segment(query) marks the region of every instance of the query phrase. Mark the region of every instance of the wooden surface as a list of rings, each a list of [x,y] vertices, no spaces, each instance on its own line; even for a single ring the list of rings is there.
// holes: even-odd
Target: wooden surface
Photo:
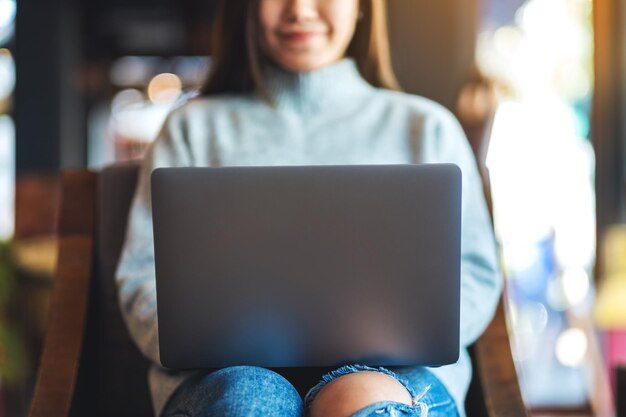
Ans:
[[[15,240],[19,240],[43,236],[52,236],[56,231],[58,222],[60,195],[60,178],[55,175],[22,175],[17,177],[16,181],[15,198],[15,231],[14,236]]]
[[[494,318],[484,333],[476,343],[474,347],[479,367],[475,372],[479,372],[480,381],[482,385],[484,398],[487,408],[490,417],[523,417],[528,415],[520,391],[517,375],[512,356],[505,316],[505,305],[503,299],[500,300]]]
[[[59,227],[59,244],[58,265],[55,278],[49,325],[44,343],[37,379],[37,383],[29,415],[52,417],[69,415],[82,344],[88,296],[89,280],[91,273],[95,203],[95,173],[73,171],[65,174],[63,178],[63,202],[61,208]]]

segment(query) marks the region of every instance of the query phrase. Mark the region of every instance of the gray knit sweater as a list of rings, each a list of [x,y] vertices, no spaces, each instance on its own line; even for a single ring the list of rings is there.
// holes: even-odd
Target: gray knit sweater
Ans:
[[[166,401],[180,383],[192,373],[167,371],[159,366],[154,258],[150,200],[150,173],[155,167],[170,166],[311,165],[328,164],[378,164],[452,162],[461,167],[463,174],[461,297],[461,355],[458,363],[433,369],[455,399],[463,416],[464,399],[471,376],[471,366],[465,348],[479,336],[491,319],[501,290],[501,278],[498,271],[492,230],[474,158],[460,126],[453,116],[441,106],[424,98],[373,87],[363,80],[352,60],[346,59],[329,67],[309,73],[295,74],[268,67],[264,75],[273,105],[254,93],[193,99],[170,114],[157,140],[151,145],[144,159],[134,200],[131,209],[126,239],[116,276],[122,312],[131,335],[142,352],[154,363],[149,372],[149,382],[156,415],[160,414]]]

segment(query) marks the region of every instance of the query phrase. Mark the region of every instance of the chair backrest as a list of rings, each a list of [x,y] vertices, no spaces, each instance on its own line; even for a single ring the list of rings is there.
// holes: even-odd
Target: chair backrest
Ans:
[[[29,417],[102,416],[152,416],[152,411],[146,378],[149,364],[132,342],[120,314],[114,277],[125,234],[127,218],[137,179],[138,164],[113,166],[98,174],[87,171],[71,171],[64,173],[59,233],[59,252],[49,324],[40,361],[36,386]],[[485,332],[472,347],[474,375],[465,406],[468,417],[523,417],[527,415],[521,396],[511,355],[503,305],[501,301],[494,318]],[[292,382],[300,393],[304,394],[328,368],[274,369]]]
[[[147,383],[148,360],[143,357],[130,338],[120,312],[114,278],[115,271],[124,240],[128,214],[138,175],[138,163],[109,166],[98,174],[96,199],[95,244],[88,312],[78,377],[71,415],[126,416],[151,416],[152,410]],[[301,394],[305,393],[323,373],[330,370],[325,368],[305,369],[275,369],[293,383]],[[469,416],[487,415],[479,380],[475,377],[465,406]]]
[[[97,187],[93,269],[89,299],[89,306],[83,347],[76,390],[72,407],[72,415],[131,416],[149,416],[153,414],[147,383],[147,371],[149,364],[133,343],[127,331],[119,309],[114,276],[124,239],[128,214],[138,175],[138,165],[133,163],[108,167],[98,174]]]

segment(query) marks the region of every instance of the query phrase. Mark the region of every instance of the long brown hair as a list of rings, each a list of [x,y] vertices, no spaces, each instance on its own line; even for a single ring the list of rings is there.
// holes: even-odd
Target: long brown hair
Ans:
[[[208,95],[249,92],[255,90],[267,97],[261,73],[264,58],[260,50],[258,39],[258,10],[260,0],[221,0],[217,12],[212,40],[212,69],[208,79],[201,91],[201,95]],[[360,0],[360,9],[363,17],[358,21],[354,35],[346,54],[354,59],[362,76],[373,86],[396,90],[400,89],[392,68],[387,27],[386,0]]]

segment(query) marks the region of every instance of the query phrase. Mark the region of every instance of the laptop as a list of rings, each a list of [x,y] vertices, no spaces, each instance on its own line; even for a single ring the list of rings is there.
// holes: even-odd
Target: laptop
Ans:
[[[186,168],[159,168],[153,171],[151,179],[160,362],[169,369],[217,368],[238,365],[273,367],[323,367],[355,362],[375,366],[425,365],[438,366],[456,362],[459,354],[461,194],[461,170],[454,164],[426,164],[422,165],[266,166]]]

